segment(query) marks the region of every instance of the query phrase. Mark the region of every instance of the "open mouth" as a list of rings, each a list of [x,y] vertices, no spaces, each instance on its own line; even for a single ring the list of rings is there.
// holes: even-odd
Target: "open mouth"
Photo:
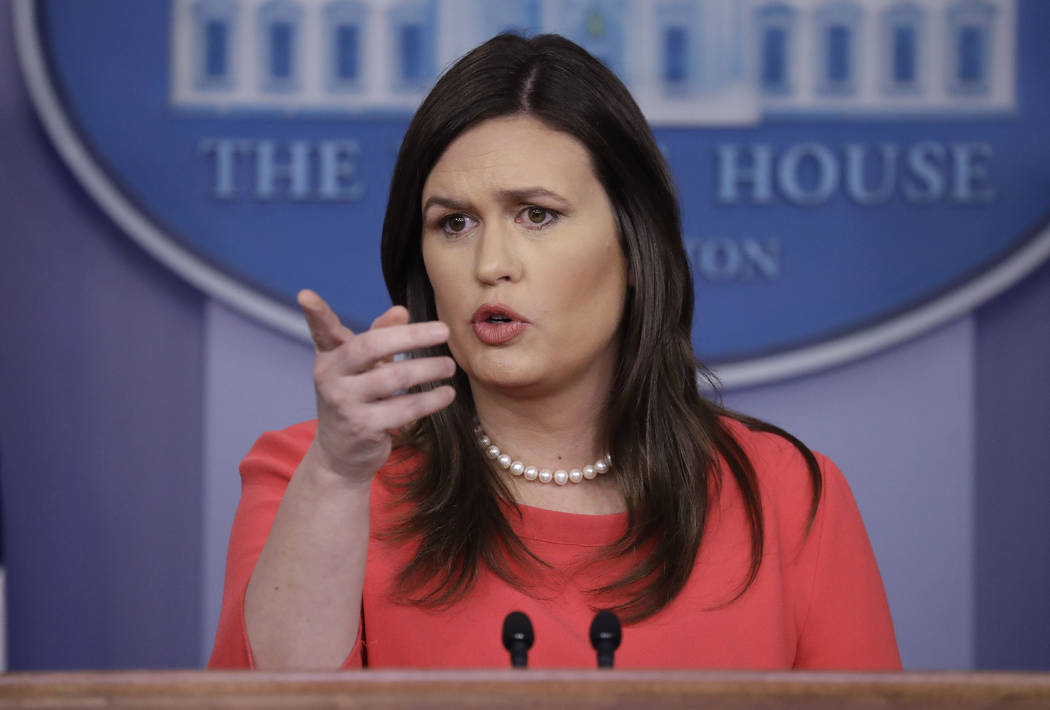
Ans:
[[[509,307],[502,304],[485,304],[477,309],[471,319],[474,332],[480,341],[488,345],[497,346],[504,345],[514,340],[528,328],[529,321]]]
[[[470,321],[474,323],[503,324],[516,322],[529,323],[528,319],[522,316],[509,307],[502,304],[485,304],[479,307],[474,313]]]

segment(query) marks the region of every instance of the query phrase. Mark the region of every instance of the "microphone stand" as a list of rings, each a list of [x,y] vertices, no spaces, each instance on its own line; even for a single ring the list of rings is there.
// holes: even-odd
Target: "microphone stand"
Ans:
[[[529,618],[524,612],[514,611],[508,614],[504,621],[502,635],[503,645],[510,654],[511,666],[515,668],[527,668],[527,654],[534,642],[534,632]]]
[[[619,619],[612,611],[602,610],[595,615],[590,628],[590,638],[592,646],[597,653],[598,668],[612,668],[615,652],[622,640],[622,631]]]

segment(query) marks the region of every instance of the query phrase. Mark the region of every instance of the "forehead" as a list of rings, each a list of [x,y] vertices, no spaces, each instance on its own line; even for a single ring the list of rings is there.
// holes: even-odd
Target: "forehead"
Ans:
[[[525,186],[546,188],[569,197],[587,192],[598,184],[587,149],[573,136],[550,128],[537,119],[526,116],[515,116],[487,120],[467,130],[451,143],[432,170],[424,185],[423,201],[430,196],[463,191],[498,191],[519,188]]]

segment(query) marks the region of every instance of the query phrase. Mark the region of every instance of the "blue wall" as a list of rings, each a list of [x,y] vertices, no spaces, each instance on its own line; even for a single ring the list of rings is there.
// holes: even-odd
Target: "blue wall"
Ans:
[[[976,524],[977,664],[983,668],[1050,669],[1050,447],[1050,265],[1045,264],[1037,273],[978,311],[977,356],[977,492]]]
[[[2,449],[3,521],[8,580],[9,664],[14,669],[195,666],[199,664],[201,531],[202,295],[170,274],[114,228],[64,168],[42,131],[20,83],[11,42],[9,7],[0,10],[0,356],[0,445]]]

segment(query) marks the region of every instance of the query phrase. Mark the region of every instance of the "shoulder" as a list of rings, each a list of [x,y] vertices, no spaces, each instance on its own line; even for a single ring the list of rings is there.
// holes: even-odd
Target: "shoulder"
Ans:
[[[314,437],[317,426],[317,420],[307,420],[282,429],[264,432],[256,441],[249,452],[248,457],[261,457],[294,458],[301,459]]]
[[[720,421],[725,429],[739,445],[749,459],[761,484],[779,486],[784,485],[795,486],[811,479],[809,465],[802,451],[789,439],[772,432],[753,430],[743,423],[724,416]],[[810,450],[822,474],[834,468],[834,464],[825,456],[817,451]]]
[[[293,425],[283,429],[265,432],[258,438],[242,461],[240,467],[242,481],[246,484],[258,482],[282,483],[286,485],[292,474],[298,466],[314,438],[317,424],[316,420],[310,420]]]
[[[840,504],[843,496],[850,497],[848,485],[842,473],[831,459],[817,451],[810,450],[817,467],[816,477],[801,450],[791,441],[775,433],[753,430],[737,420],[724,418],[720,421],[747,456],[754,470],[765,510],[772,513],[784,524],[795,530],[800,526],[808,530],[815,492],[818,500],[818,518],[828,504]]]

